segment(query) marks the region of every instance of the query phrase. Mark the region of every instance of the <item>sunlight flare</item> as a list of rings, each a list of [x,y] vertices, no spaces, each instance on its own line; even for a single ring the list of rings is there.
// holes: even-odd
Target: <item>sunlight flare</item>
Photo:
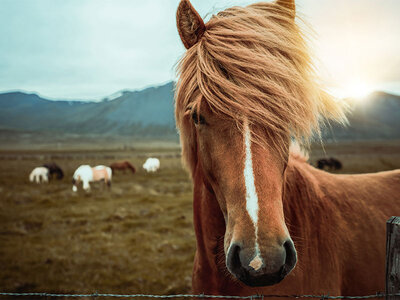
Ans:
[[[344,93],[346,97],[349,97],[360,100],[364,98],[369,95],[372,91],[371,85],[359,80],[354,80],[356,81],[350,82],[344,87]]]

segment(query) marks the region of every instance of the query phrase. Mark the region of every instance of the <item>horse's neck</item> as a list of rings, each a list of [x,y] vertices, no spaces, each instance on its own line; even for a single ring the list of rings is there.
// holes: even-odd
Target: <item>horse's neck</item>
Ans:
[[[305,162],[299,161],[296,159],[290,159],[286,172],[285,185],[284,190],[283,203],[285,218],[289,229],[299,231],[290,233],[301,238],[303,238],[308,235],[308,229],[306,224],[310,224],[310,220],[317,221],[317,217],[323,217],[321,214],[323,208],[320,201],[324,197],[323,192],[320,187],[320,183],[319,178],[315,175],[315,170]],[[323,176],[320,173],[319,176]]]
[[[338,225],[342,217],[340,207],[341,199],[330,190],[329,183],[340,187],[340,183],[334,183],[339,179],[334,174],[330,174],[316,169],[305,162],[297,161],[288,164],[285,185],[285,192],[283,202],[286,223],[299,255],[299,261],[307,261],[306,257],[314,256],[316,260],[324,261],[325,265],[333,269],[338,267],[337,257],[334,252],[337,248],[336,242],[338,239],[333,238],[336,233],[331,228],[339,229]]]

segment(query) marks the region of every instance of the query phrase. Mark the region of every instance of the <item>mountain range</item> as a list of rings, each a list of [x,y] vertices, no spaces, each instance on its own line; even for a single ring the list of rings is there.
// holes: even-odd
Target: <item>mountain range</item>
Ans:
[[[42,98],[36,94],[19,92],[0,93],[0,133],[12,130],[23,132],[49,132],[58,133],[115,135],[148,138],[171,138],[176,139],[177,133],[175,127],[173,94],[174,96],[174,83],[170,82],[163,85],[149,88],[139,91],[121,91],[99,102],[69,101],[55,101]],[[338,140],[400,139],[400,96],[393,95],[383,92],[374,92],[363,100],[346,99],[350,106],[351,111],[348,115],[349,126],[345,127],[333,125],[324,131],[324,138]]]
[[[67,101],[56,101],[44,99],[35,94],[29,94],[21,92],[13,92],[0,94],[0,129],[7,130],[12,129],[24,131],[44,131],[68,133],[85,134],[126,135],[146,137],[176,136],[174,117],[174,107],[173,103],[174,85],[172,81],[167,84],[138,91],[122,91],[114,95],[112,99],[106,98],[99,102]]]
[[[348,122],[348,126],[342,126],[334,124],[326,129],[323,133],[325,139],[342,140],[385,140],[400,139],[400,96],[395,95],[379,91],[377,91],[361,99],[349,98],[343,100],[349,104],[349,111],[347,114]]]

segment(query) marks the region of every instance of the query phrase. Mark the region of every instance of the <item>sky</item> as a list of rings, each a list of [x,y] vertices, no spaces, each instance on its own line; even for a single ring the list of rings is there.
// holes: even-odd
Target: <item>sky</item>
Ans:
[[[46,98],[55,99],[99,100],[120,90],[136,90],[174,80],[176,63],[185,51],[177,33],[175,15],[179,0],[17,0],[0,0],[0,92],[15,90],[35,92]],[[297,0],[295,9],[311,26],[315,32],[313,46],[319,73],[329,90],[341,97],[361,95],[373,90],[383,90],[400,95],[400,0]],[[244,0],[191,0],[194,6],[205,20],[218,11],[234,5],[244,5],[256,2]]]

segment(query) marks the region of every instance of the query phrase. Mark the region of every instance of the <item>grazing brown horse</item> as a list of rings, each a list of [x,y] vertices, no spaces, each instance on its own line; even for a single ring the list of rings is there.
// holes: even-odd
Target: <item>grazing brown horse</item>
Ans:
[[[295,21],[295,3],[287,0],[230,8],[215,15],[205,24],[188,0],[181,0],[177,13],[177,23],[179,34],[187,50],[179,64],[176,97],[176,119],[180,134],[183,158],[194,182],[194,224],[197,242],[192,281],[194,293],[227,295],[282,294],[297,294],[364,295],[384,291],[385,237],[385,222],[391,215],[400,215],[400,170],[362,175],[335,175],[317,169],[309,165],[303,157],[289,150],[291,139],[305,145],[313,132],[319,133],[320,122],[329,119],[344,122],[343,108],[318,86],[303,35]]]
[[[136,171],[135,167],[128,161],[117,161],[119,162],[114,162],[109,166],[112,170],[112,171],[114,174],[116,170],[120,170],[124,171],[129,170],[134,174]]]

